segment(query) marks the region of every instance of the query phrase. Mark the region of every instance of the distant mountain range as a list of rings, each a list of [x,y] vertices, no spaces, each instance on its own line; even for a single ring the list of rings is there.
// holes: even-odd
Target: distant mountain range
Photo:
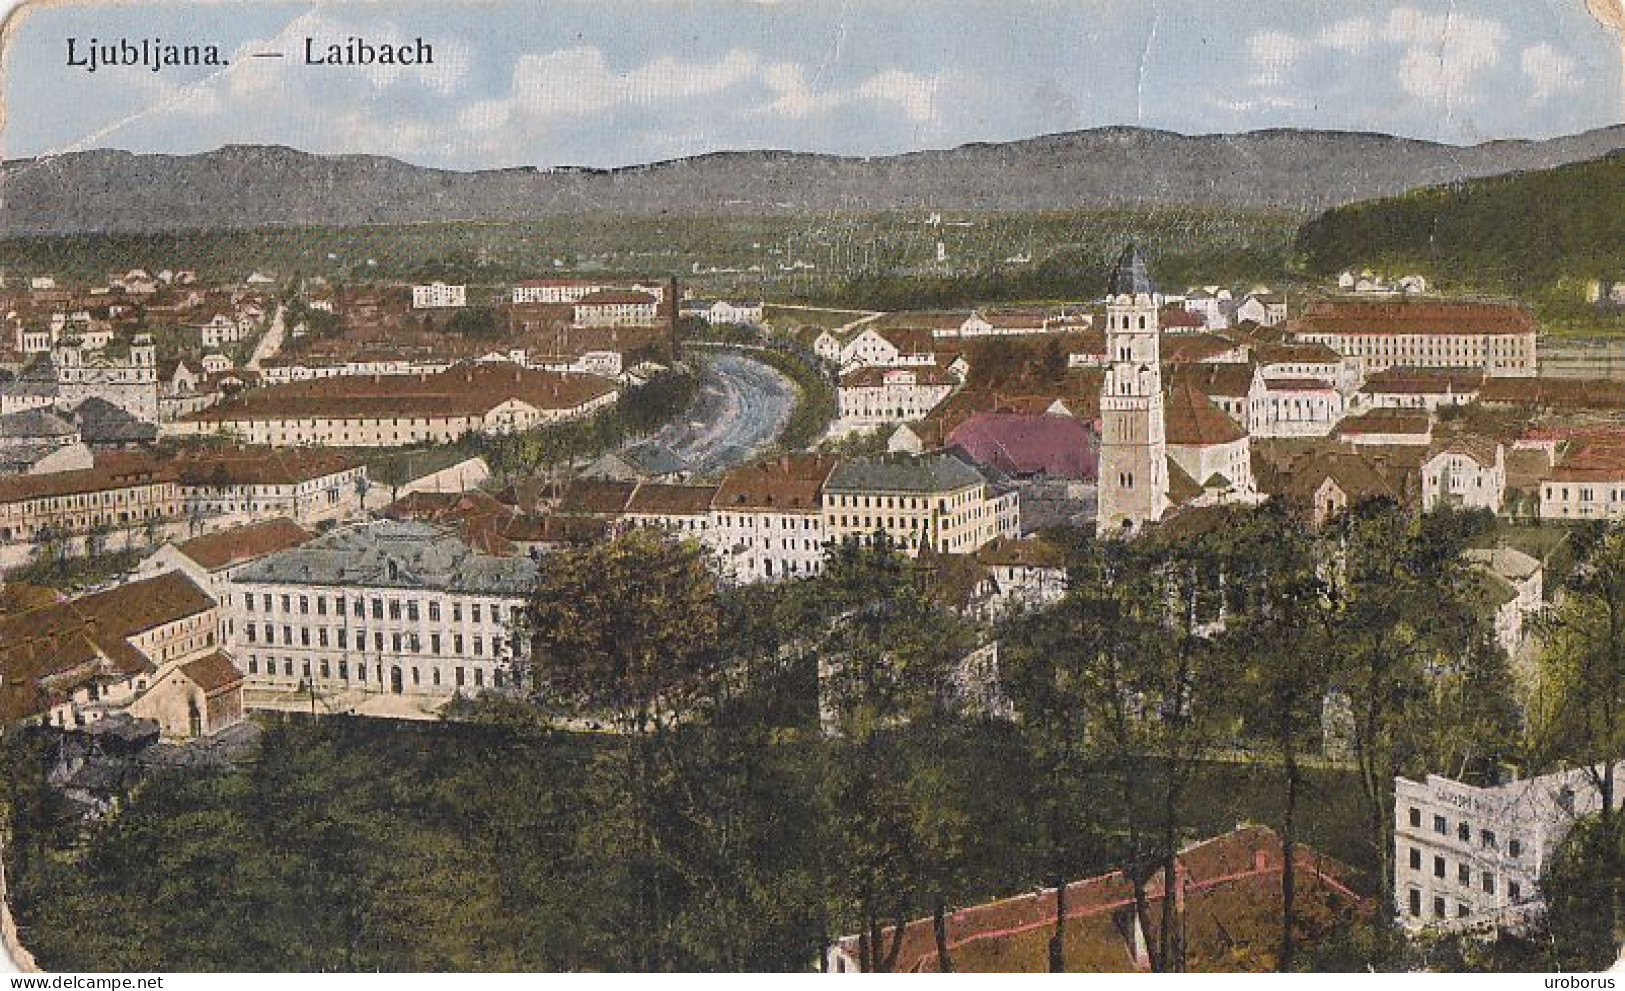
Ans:
[[[98,150],[0,164],[0,234],[123,232],[278,225],[361,225],[463,220],[521,220],[571,214],[721,214],[917,210],[1072,210],[1173,206],[1273,209],[1307,213],[1425,186],[1593,159],[1625,147],[1625,125],[1542,141],[1499,141],[1464,147],[1365,133],[1283,130],[1200,136],[1118,127],[872,158],[769,151],[716,153],[620,169],[511,169],[462,172],[419,167],[383,156],[318,156],[279,146],[228,146],[212,152],[181,156]]]

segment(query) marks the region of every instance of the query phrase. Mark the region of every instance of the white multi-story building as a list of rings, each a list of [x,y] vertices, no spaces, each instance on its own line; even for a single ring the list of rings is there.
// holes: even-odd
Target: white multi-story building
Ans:
[[[467,285],[449,285],[438,280],[425,285],[413,285],[412,290],[412,305],[414,309],[449,308],[459,308],[467,306]]]
[[[1467,301],[1424,301],[1391,298],[1376,300],[1334,300],[1310,304],[1290,328],[1298,341],[1324,344],[1357,362],[1362,376],[1391,367],[1475,369],[1490,377],[1531,377],[1537,373],[1537,329],[1528,310],[1516,305]]]
[[[1542,519],[1572,520],[1579,519],[1611,520],[1625,519],[1625,446],[1590,440],[1573,440],[1541,482],[1539,514]]]
[[[822,572],[829,535],[819,497],[837,463],[832,457],[791,453],[782,458],[736,469],[726,474],[711,503],[710,529],[701,539],[714,550],[725,578],[741,583],[771,581],[815,575]]]
[[[516,634],[523,630],[522,615],[537,575],[535,562],[525,557],[495,557],[476,553],[449,531],[416,521],[381,520],[336,530],[303,545],[256,561],[231,576],[226,604],[238,663],[245,664],[249,686],[287,690],[358,691],[443,698],[513,685],[515,659],[525,651]]]
[[[1458,436],[1439,444],[1422,464],[1422,507],[1425,512],[1444,506],[1466,509],[1485,509],[1499,513],[1503,505],[1506,481],[1505,448],[1501,443],[1474,436]]]
[[[280,447],[311,445],[338,447],[372,447],[454,442],[470,434],[509,434],[552,422],[580,418],[615,402],[618,388],[599,376],[563,374],[495,363],[460,366],[435,375],[345,376],[312,379],[256,390],[163,425],[168,435],[224,435],[243,443]]]
[[[1477,787],[1432,774],[1421,782],[1402,777],[1395,779],[1395,840],[1394,887],[1398,920],[1408,930],[1456,931],[1498,927],[1518,927],[1544,910],[1538,886],[1543,871],[1577,818],[1602,808],[1598,781],[1604,772],[1613,778],[1616,806],[1625,796],[1618,765],[1595,773],[1581,768],[1490,787]]]
[[[601,290],[582,296],[574,305],[574,323],[581,327],[638,327],[655,325],[657,319],[658,297],[641,290]]]
[[[843,428],[860,429],[890,423],[907,422],[923,418],[954,391],[960,381],[950,373],[928,366],[892,368],[872,367],[861,368],[841,376],[838,392],[840,424]]]
[[[282,517],[306,526],[345,519],[359,512],[368,474],[365,465],[345,454],[304,449],[251,451],[239,449],[227,452],[210,452],[182,459],[177,465],[183,513],[195,533]]]
[[[1298,437],[1327,435],[1346,412],[1344,396],[1331,381],[1315,378],[1260,378],[1257,393],[1249,398],[1247,425],[1249,433],[1258,437]]]

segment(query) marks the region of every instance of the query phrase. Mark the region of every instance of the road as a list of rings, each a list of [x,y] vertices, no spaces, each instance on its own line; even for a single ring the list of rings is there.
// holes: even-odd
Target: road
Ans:
[[[684,472],[707,476],[747,462],[776,439],[790,418],[796,396],[796,388],[790,380],[766,364],[735,353],[718,352],[711,355],[705,367],[697,400],[684,415],[651,437],[627,449],[631,458],[656,473]]]
[[[279,304],[265,333],[261,336],[244,368],[257,371],[261,366],[261,362],[279,354],[284,341],[285,331],[285,308]]]

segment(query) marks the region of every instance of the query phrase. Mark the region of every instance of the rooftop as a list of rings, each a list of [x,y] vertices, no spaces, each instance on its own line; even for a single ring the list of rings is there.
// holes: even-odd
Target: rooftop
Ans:
[[[500,557],[476,553],[448,529],[423,522],[385,519],[338,529],[301,546],[274,554],[244,567],[235,580],[248,583],[424,589],[497,596],[523,596],[535,584],[536,564],[528,559]]]
[[[827,491],[857,493],[882,492],[931,493],[953,491],[984,483],[985,479],[979,471],[959,459],[939,453],[917,455],[897,454],[851,458],[842,462],[829,477]]]
[[[305,543],[314,536],[290,519],[278,518],[219,531],[188,540],[178,545],[177,549],[205,569],[212,572],[246,562]]]

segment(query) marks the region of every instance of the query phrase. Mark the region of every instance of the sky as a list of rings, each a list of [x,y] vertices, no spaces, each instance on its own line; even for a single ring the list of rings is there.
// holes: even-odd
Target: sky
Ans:
[[[469,0],[465,2],[70,3],[14,11],[0,65],[5,112],[0,154],[9,159],[102,147],[184,154],[236,143],[283,144],[318,153],[375,153],[442,168],[634,164],[718,150],[771,148],[853,155],[878,155],[1108,125],[1139,125],[1196,134],[1295,126],[1375,131],[1460,144],[1510,137],[1548,138],[1625,120],[1620,37],[1604,29],[1582,0],[1340,0]],[[65,65],[69,37],[218,44],[232,63],[224,68],[104,68],[94,73]],[[303,65],[304,37],[338,42],[351,35],[395,43],[422,37],[434,47],[433,67],[366,68]],[[248,58],[267,49],[287,52],[282,60]]]

